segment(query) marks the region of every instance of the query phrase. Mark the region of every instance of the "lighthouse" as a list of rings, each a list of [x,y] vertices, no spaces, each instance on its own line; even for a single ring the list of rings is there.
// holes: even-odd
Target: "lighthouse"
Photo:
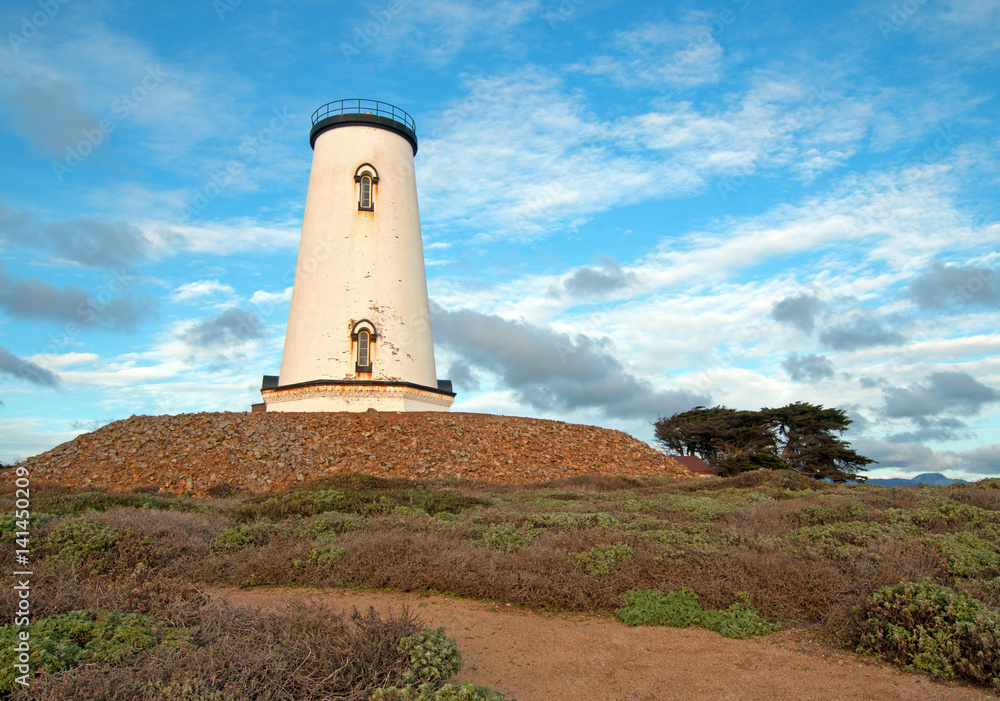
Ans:
[[[352,99],[331,102],[313,112],[310,139],[313,155],[284,347],[278,376],[265,375],[261,391],[265,411],[448,411],[455,397],[450,381],[437,380],[431,331],[414,167],[418,144],[413,118],[399,107],[373,100]]]

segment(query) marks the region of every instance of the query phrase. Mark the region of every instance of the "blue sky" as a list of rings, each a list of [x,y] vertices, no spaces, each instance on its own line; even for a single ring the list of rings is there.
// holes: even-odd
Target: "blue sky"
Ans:
[[[259,396],[260,377],[278,372],[310,162],[309,115],[328,100],[363,96],[397,104],[415,117],[420,146],[415,158],[438,372],[457,386],[454,410],[526,415],[619,428],[650,441],[655,418],[701,405],[754,409],[802,400],[847,409],[855,422],[847,437],[860,452],[878,460],[873,477],[937,471],[966,479],[1000,475],[1000,264],[1000,129],[1000,3],[995,0],[813,3],[742,0],[666,4],[601,0],[379,0],[369,3],[186,1],[165,3],[15,0],[0,9],[0,460],[23,458],[128,415],[247,409]]]

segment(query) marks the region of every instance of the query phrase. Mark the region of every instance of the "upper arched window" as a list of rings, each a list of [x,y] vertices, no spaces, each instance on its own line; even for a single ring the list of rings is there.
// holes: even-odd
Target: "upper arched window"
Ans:
[[[362,210],[373,210],[371,197],[372,181],[371,176],[365,175],[361,179],[360,186],[359,209]]]
[[[355,175],[355,180],[358,185],[358,211],[374,211],[375,187],[379,180],[378,174],[374,166],[369,163],[364,163],[357,168]]]

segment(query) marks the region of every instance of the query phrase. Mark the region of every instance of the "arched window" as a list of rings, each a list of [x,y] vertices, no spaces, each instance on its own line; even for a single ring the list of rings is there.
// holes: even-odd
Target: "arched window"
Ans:
[[[372,182],[370,176],[364,175],[361,179],[360,187],[359,210],[372,210],[371,189]]]
[[[354,324],[351,331],[351,337],[355,347],[356,373],[373,373],[373,357],[375,353],[374,345],[378,337],[374,324],[369,319],[361,319]]]
[[[374,166],[369,163],[363,163],[356,169],[355,180],[358,184],[358,211],[374,211],[375,187],[380,179]]]
[[[360,367],[371,367],[370,356],[370,333],[366,330],[361,330],[358,334],[358,346],[357,365]]]

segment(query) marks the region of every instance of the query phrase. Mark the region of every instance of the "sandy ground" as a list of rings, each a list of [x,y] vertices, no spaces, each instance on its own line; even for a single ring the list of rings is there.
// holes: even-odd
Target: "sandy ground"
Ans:
[[[468,680],[503,691],[517,701],[603,700],[684,701],[694,699],[765,701],[886,701],[901,700],[982,701],[998,699],[987,690],[951,683],[942,683],[812,641],[804,631],[788,631],[745,641],[728,639],[706,630],[650,627],[630,627],[606,617],[540,613],[503,605],[433,595],[333,589],[251,589],[211,588],[206,593],[239,604],[256,607],[280,607],[318,600],[343,609],[375,607],[381,613],[408,607],[429,627],[444,626],[448,635],[456,639],[466,665],[454,681]]]

